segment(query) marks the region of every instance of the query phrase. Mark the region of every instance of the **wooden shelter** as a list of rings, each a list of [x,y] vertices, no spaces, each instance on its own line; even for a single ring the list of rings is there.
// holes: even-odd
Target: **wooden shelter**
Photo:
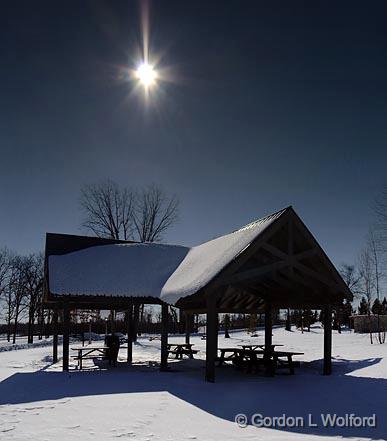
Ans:
[[[292,206],[250,224],[230,234],[206,243],[182,253],[175,267],[169,266],[165,273],[168,277],[158,294],[138,296],[138,286],[134,295],[129,288],[125,295],[108,294],[106,286],[103,295],[83,294],[77,291],[67,292],[65,283],[59,294],[51,289],[50,272],[50,257],[103,245],[129,244],[129,251],[134,252],[130,242],[75,236],[47,234],[46,245],[46,306],[55,310],[64,310],[63,369],[68,370],[69,346],[68,326],[70,309],[116,309],[128,311],[128,360],[131,361],[131,321],[133,303],[160,304],[162,309],[161,369],[167,369],[167,342],[168,304],[173,304],[188,315],[195,313],[207,314],[206,365],[206,381],[215,381],[215,364],[217,353],[218,313],[265,313],[265,356],[270,357],[272,338],[272,310],[282,308],[312,308],[324,310],[324,362],[323,373],[328,376],[331,372],[332,319],[332,308],[342,302],[344,298],[352,299],[352,294],[336,269],[310,232],[292,208]],[[54,343],[54,359],[56,359],[57,339]],[[186,286],[184,280],[190,278],[194,281]]]

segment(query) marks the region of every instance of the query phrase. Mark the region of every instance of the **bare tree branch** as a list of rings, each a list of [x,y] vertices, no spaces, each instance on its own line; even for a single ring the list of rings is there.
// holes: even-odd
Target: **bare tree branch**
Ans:
[[[154,185],[136,193],[127,188],[119,188],[117,184],[112,181],[107,181],[103,183],[85,186],[81,190],[81,206],[86,215],[82,226],[99,237],[106,237],[125,240],[132,239],[142,242],[154,242],[162,240],[165,233],[177,220],[178,210],[178,201],[175,196],[167,197],[161,189]]]
[[[133,223],[134,193],[126,189],[120,189],[117,184],[110,180],[102,183],[84,186],[81,190],[81,206],[85,214],[85,218],[83,222],[83,227],[91,231],[99,237],[107,237],[115,239],[122,239],[126,240],[132,238],[133,232]]]
[[[387,184],[383,189],[379,197],[377,197],[373,205],[373,209],[376,219],[376,223],[374,232],[375,238],[380,246],[383,252],[387,252]]]
[[[361,290],[360,292],[361,275],[357,268],[353,265],[345,264],[341,264],[339,270],[339,271],[344,281],[355,297],[359,297]]]
[[[138,237],[140,242],[156,242],[162,240],[164,234],[176,221],[178,217],[178,208],[179,204],[177,199],[173,196],[168,198],[159,187],[153,185],[142,191],[137,197],[136,206],[134,213],[134,223]]]

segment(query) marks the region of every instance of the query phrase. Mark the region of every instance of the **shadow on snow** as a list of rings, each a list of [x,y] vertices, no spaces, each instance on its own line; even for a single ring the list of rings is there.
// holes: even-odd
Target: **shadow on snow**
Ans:
[[[308,415],[312,413],[314,421],[319,423],[319,427],[310,427],[278,428],[277,430],[326,436],[363,437],[374,439],[384,439],[387,432],[387,422],[384,417],[387,392],[387,380],[378,378],[356,377],[347,374],[353,371],[371,366],[380,362],[380,358],[351,361],[341,359],[334,362],[334,375],[324,377],[320,375],[321,360],[303,364],[295,376],[279,375],[273,378],[238,373],[231,367],[217,368],[217,381],[213,384],[203,382],[203,360],[185,360],[173,364],[174,368],[183,369],[164,373],[143,366],[103,371],[74,371],[67,373],[47,371],[47,366],[40,371],[29,373],[16,373],[0,383],[0,404],[17,404],[48,400],[55,400],[67,397],[94,396],[98,395],[165,391],[215,416],[233,422],[236,414],[243,413],[250,417],[257,412],[265,416],[302,416],[307,421]],[[359,416],[377,415],[377,428],[365,428],[323,427],[319,415],[328,413],[340,415],[353,413]]]

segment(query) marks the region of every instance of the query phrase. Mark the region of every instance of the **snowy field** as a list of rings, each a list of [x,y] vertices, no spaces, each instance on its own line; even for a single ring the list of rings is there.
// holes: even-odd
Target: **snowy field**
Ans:
[[[370,345],[368,336],[346,333],[333,335],[334,374],[329,377],[322,376],[322,330],[315,326],[310,333],[287,332],[282,329],[273,329],[273,343],[284,344],[284,349],[305,352],[295,376],[282,374],[272,378],[237,371],[231,366],[216,368],[217,380],[215,384],[203,382],[204,370],[205,341],[195,336],[191,340],[200,351],[196,360],[171,361],[171,372],[160,373],[157,367],[160,354],[160,341],[141,338],[134,348],[135,367],[125,366],[125,350],[120,351],[118,368],[108,368],[104,362],[87,361],[82,372],[73,369],[68,373],[61,373],[61,363],[52,366],[50,346],[0,352],[0,440],[38,440],[42,441],[87,440],[112,440],[119,439],[176,441],[189,440],[276,440],[387,439],[387,345]],[[307,418],[310,413],[318,426],[263,428],[251,426],[242,429],[234,422],[235,416],[242,413],[249,417],[257,413],[267,416],[290,416]],[[359,416],[369,416],[375,413],[377,417],[377,427],[360,428],[322,427],[320,415],[328,413],[341,415],[353,413]],[[263,332],[253,339],[243,332],[236,332],[230,340],[219,335],[219,347],[234,346],[243,343],[263,343]],[[170,337],[169,342],[184,342],[183,337]]]

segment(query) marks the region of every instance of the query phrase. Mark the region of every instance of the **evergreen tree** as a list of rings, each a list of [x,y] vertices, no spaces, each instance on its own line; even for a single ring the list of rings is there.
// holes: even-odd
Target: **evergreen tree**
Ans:
[[[368,304],[366,298],[363,296],[361,299],[358,309],[359,315],[367,315],[368,313]]]
[[[332,328],[336,330],[340,333],[341,333],[341,326],[344,326],[349,327],[350,325],[350,318],[349,318],[352,314],[352,309],[351,302],[346,299],[342,303],[337,306],[333,311],[333,321]]]
[[[342,323],[343,325],[349,328],[350,326],[350,317],[352,314],[353,313],[352,306],[351,302],[346,299],[345,302],[342,307],[342,313],[341,317]]]
[[[382,314],[387,314],[387,300],[385,296],[382,303]]]
[[[308,332],[310,332],[310,327],[314,322],[314,315],[312,310],[310,309],[304,309],[303,312],[303,326],[308,328]]]
[[[377,298],[376,298],[373,304],[371,309],[373,314],[378,315],[382,314],[383,312],[383,307],[379,299]]]

